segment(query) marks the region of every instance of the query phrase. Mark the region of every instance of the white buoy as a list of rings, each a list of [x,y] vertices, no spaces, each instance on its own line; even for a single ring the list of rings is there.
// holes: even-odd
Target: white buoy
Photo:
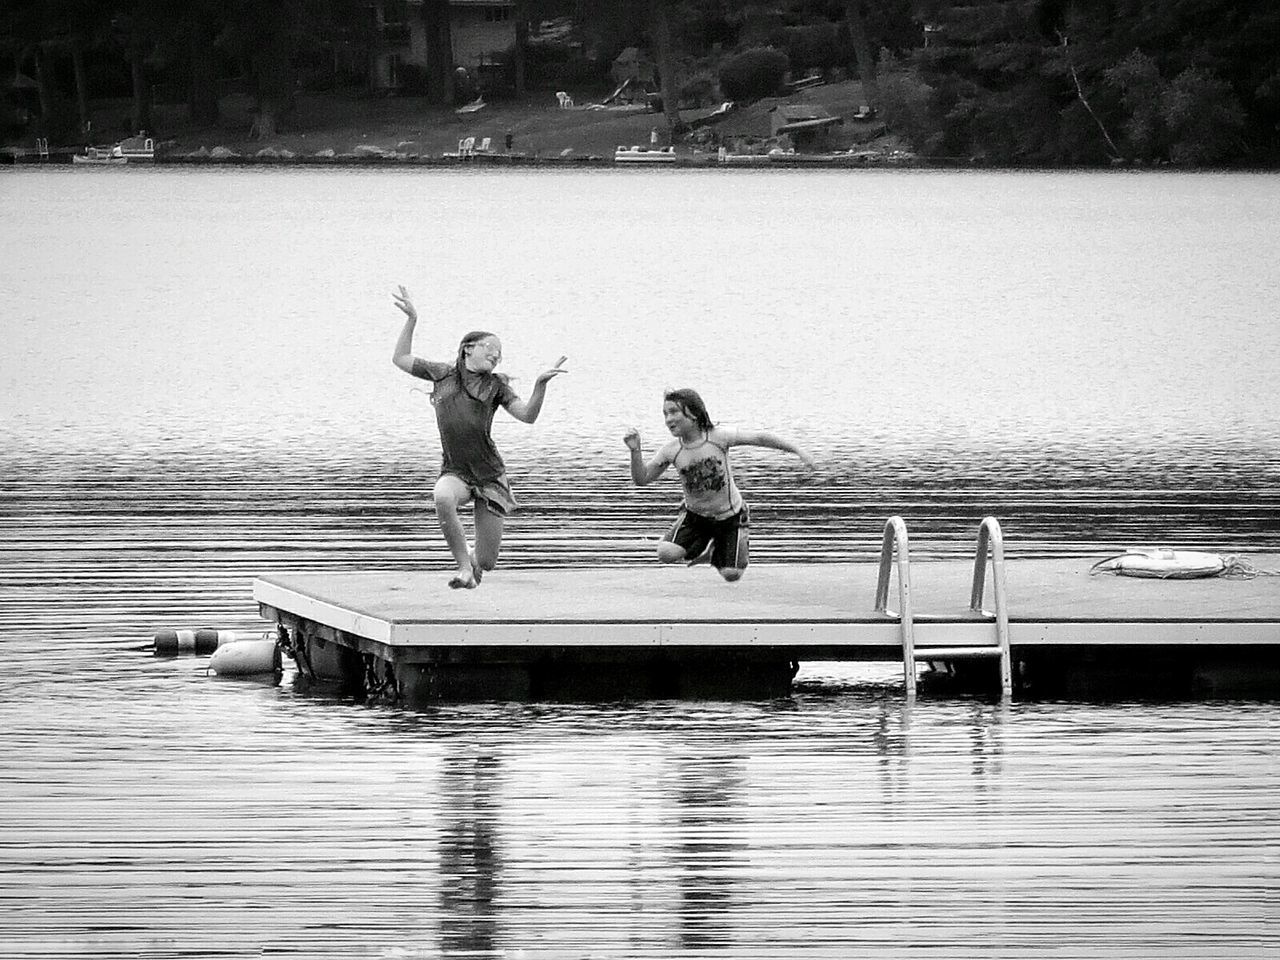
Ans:
[[[275,640],[269,637],[261,639],[239,639],[219,646],[210,658],[209,667],[220,676],[246,676],[280,672],[282,668],[281,651]]]
[[[1188,579],[1219,576],[1227,571],[1235,562],[1235,558],[1205,552],[1173,550],[1164,548],[1130,548],[1125,553],[1096,562],[1090,569],[1091,574],[1110,573],[1122,576],[1157,579]]]
[[[155,653],[165,655],[176,655],[182,653],[194,653],[201,654],[212,653],[222,644],[237,640],[238,636],[234,631],[211,629],[187,630],[175,630],[169,629],[159,631],[155,634],[154,641]]]

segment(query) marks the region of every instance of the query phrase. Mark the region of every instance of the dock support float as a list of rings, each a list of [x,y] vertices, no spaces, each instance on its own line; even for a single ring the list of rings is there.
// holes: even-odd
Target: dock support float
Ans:
[[[588,655],[569,647],[546,647],[534,654],[526,647],[492,647],[461,651],[448,647],[401,650],[276,610],[281,648],[295,661],[300,676],[309,682],[329,686],[358,697],[380,697],[412,705],[449,701],[504,700],[596,701],[626,699],[706,698],[710,699],[769,698],[788,695],[799,663],[768,650],[649,650],[620,647],[594,650]]]

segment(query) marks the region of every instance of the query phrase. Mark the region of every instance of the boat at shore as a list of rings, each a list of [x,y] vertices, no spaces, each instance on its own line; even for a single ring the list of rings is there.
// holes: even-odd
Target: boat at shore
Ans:
[[[677,159],[674,146],[646,148],[639,146],[618,146],[615,151],[614,162],[639,163],[675,163]]]
[[[717,152],[717,162],[722,164],[743,165],[767,164],[772,161],[767,154],[759,153],[730,153],[722,146]]]
[[[72,162],[76,164],[97,164],[116,165],[130,162],[153,161],[155,157],[154,139],[141,135],[123,140],[110,147],[88,146],[84,152],[72,155]]]
[[[88,146],[83,153],[76,153],[71,156],[72,164],[123,164],[127,162],[126,158],[114,155],[114,147],[102,147]]]

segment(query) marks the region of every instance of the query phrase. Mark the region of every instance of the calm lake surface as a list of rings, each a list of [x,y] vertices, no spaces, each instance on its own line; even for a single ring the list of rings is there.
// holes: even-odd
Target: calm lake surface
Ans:
[[[621,435],[630,424],[658,442],[663,388],[696,386],[718,421],[790,434],[812,450],[818,470],[767,450],[734,456],[739,481],[753,509],[753,563],[872,557],[886,516],[903,514],[920,555],[966,554],[982,515],[1000,516],[1011,555],[1099,555],[1140,543],[1250,554],[1280,549],[1280,178],[1271,175],[1017,174],[903,171],[519,171],[55,168],[0,171],[0,956],[241,957],[1274,957],[1279,950],[1278,702],[994,703],[903,698],[896,668],[805,664],[794,697],[761,703],[461,704],[415,712],[301,691],[290,669],[278,685],[212,679],[203,658],[153,659],[148,644],[161,627],[263,630],[250,594],[255,574],[295,570],[448,567],[428,503],[440,451],[427,397],[389,363],[400,321],[389,292],[405,283],[421,311],[416,353],[448,358],[467,329],[498,331],[518,391],[563,353],[571,358],[535,427],[500,418],[494,429],[523,508],[507,528],[503,567],[647,561],[679,498],[673,479],[639,491],[629,483]]]

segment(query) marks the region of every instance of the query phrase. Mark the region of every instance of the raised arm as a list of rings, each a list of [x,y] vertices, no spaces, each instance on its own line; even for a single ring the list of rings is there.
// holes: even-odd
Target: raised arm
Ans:
[[[567,361],[567,357],[561,356],[554,367],[550,368],[539,375],[528,399],[515,399],[505,407],[511,415],[517,419],[530,424],[534,423],[539,415],[545,396],[547,383],[556,376],[569,372],[563,368],[563,364]]]
[[[412,352],[412,343],[417,320],[416,310],[404,286],[401,285],[393,296],[396,305],[406,316],[406,320],[396,344],[392,359],[395,366],[408,373],[412,373],[415,358]]]
[[[808,453],[795,442],[766,431],[737,430],[734,445],[749,445],[775,449],[794,454],[810,469],[814,468],[815,463]]]
[[[661,475],[669,465],[671,461],[662,448],[646,463],[643,458],[641,437],[635,428],[629,428],[624,437],[624,441],[630,452],[630,467],[632,479],[637,486],[647,485]]]

